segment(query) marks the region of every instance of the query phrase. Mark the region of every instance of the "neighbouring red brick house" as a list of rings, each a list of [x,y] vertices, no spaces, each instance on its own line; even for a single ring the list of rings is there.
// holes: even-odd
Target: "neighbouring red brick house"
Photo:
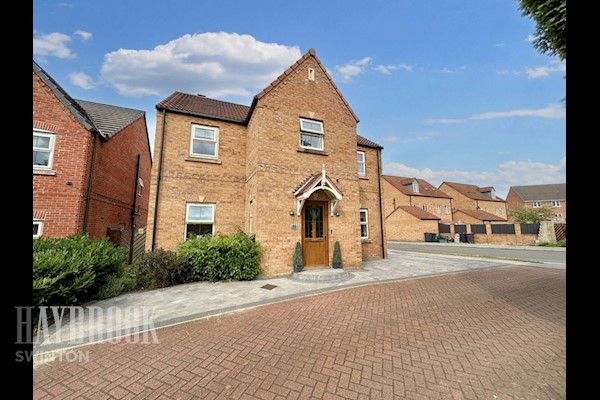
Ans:
[[[74,99],[34,61],[33,66],[33,236],[64,237],[74,233],[87,232],[92,237],[106,236],[108,228],[121,228],[142,227],[146,225],[148,211],[150,175],[152,162],[144,111]]]
[[[566,220],[566,183],[560,183],[558,184],[528,185],[526,186],[512,186],[509,190],[507,197],[508,213],[510,217],[515,210],[522,207],[529,208],[535,208],[546,207],[554,210],[554,220]]]

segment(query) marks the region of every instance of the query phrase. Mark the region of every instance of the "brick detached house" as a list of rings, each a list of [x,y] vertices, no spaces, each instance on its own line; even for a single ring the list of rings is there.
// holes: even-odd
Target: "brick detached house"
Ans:
[[[179,242],[190,234],[229,233],[239,229],[254,235],[263,248],[262,274],[267,276],[287,274],[293,272],[292,259],[296,242],[302,243],[305,268],[330,266],[335,240],[340,242],[344,267],[360,268],[363,260],[382,258],[386,253],[381,200],[381,146],[356,134],[358,119],[317,57],[313,48],[255,97],[250,107],[177,91],[158,104],[155,146],[156,166],[152,171],[151,200],[146,249],[176,249]]]
[[[125,228],[145,226],[147,220],[151,166],[151,157],[144,111],[74,99],[34,61],[33,66],[33,239],[43,236],[54,237],[63,237],[80,232],[88,232],[91,237],[105,236],[108,228]]]
[[[438,188],[452,198],[453,214],[452,220],[455,222],[465,222],[461,220],[465,211],[472,211],[476,210],[485,212],[487,214],[476,213],[470,213],[471,217],[475,218],[479,221],[491,221],[489,214],[497,217],[496,221],[507,221],[506,201],[496,196],[494,187],[480,187],[475,185],[450,182],[443,182]],[[479,217],[472,217],[476,214]]]
[[[388,240],[413,241],[424,241],[425,232],[438,233],[438,223],[443,222],[448,223],[452,222],[452,201],[451,197],[425,180],[421,179],[387,175],[383,175],[384,211],[386,226],[386,236]]]
[[[552,209],[555,213],[555,220],[566,220],[566,183],[558,184],[531,185],[523,186],[512,186],[509,190],[507,197],[508,213],[510,217],[512,211],[522,207],[529,208],[533,208],[546,207]]]

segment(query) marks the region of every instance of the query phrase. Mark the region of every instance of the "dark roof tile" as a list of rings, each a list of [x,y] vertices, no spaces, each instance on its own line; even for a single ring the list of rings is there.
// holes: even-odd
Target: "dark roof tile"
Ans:
[[[566,183],[560,183],[558,184],[530,185],[522,186],[513,186],[509,189],[516,192],[523,201],[541,201],[562,200],[566,200]]]
[[[116,106],[81,100],[75,100],[86,112],[102,135],[108,138],[111,137],[132,123],[145,115],[144,111],[140,110]]]
[[[419,207],[413,206],[400,206],[396,209],[400,209],[404,211],[421,220],[439,220],[442,219],[433,214],[426,211]]]
[[[238,123],[245,123],[250,107],[243,105],[209,98],[199,95],[195,95],[179,92],[175,92],[157,105],[156,108],[160,110],[165,109],[171,111],[204,117]]]
[[[493,187],[489,186],[484,188],[479,187],[475,185],[459,183],[451,182],[442,182],[446,184],[459,192],[464,195],[474,200],[490,201],[505,202],[502,198],[496,196],[495,200],[483,192],[490,191]]]
[[[381,177],[393,186],[402,193],[406,195],[413,196],[429,197],[440,198],[445,198],[450,199],[452,198],[445,193],[428,182],[422,179],[403,177],[387,175],[384,175]],[[405,186],[410,184],[416,179],[419,184],[419,193],[413,192],[411,187],[410,189]]]
[[[361,146],[374,148],[383,149],[383,147],[377,143],[370,140],[362,136],[357,134],[357,144]]]
[[[506,219],[502,217],[498,216],[482,210],[459,209],[456,209],[455,212],[461,212],[467,215],[477,219],[481,221],[506,221]]]

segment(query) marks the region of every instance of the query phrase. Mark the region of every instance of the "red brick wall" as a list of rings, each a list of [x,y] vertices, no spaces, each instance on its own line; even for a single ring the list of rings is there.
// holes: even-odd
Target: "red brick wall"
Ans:
[[[33,178],[33,210],[34,218],[44,219],[44,226],[43,235],[50,237],[64,237],[74,233],[80,232],[82,228],[88,179],[89,164],[91,159],[91,148],[93,137],[66,108],[35,72],[33,72],[33,127],[54,132],[56,136],[53,166],[54,175],[38,175],[34,169]]]
[[[97,148],[92,188],[92,197],[88,222],[88,231],[91,237],[98,237],[105,236],[108,228],[130,227],[130,219],[132,206],[136,172],[137,155],[140,154],[140,165],[139,176],[144,183],[141,196],[136,196],[136,210],[139,206],[140,215],[135,217],[135,226],[140,227],[146,226],[150,188],[151,160],[146,128],[145,117],[143,116],[113,136],[108,141],[100,140]]]

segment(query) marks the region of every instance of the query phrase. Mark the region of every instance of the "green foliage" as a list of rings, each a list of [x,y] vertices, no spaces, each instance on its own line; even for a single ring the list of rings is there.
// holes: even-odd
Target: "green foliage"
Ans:
[[[300,242],[296,242],[295,249],[293,257],[293,265],[297,267],[303,267],[302,247]]]
[[[332,263],[333,261],[333,264],[341,265],[342,263],[342,258],[340,245],[339,241],[336,241],[334,244],[334,249]]]
[[[116,275],[118,275],[126,259],[126,250],[122,248],[115,248],[107,238],[103,238],[90,240],[87,235],[80,234],[61,239],[41,238],[33,242],[33,306],[64,306],[81,304],[89,300]]]
[[[515,210],[511,212],[511,216],[514,222],[519,223],[523,223],[532,224],[539,223],[542,221],[546,221],[551,220],[554,216],[554,211],[546,207],[532,208],[527,208],[523,207]]]
[[[179,253],[188,258],[194,272],[193,280],[198,280],[214,282],[224,280],[253,280],[260,274],[260,260],[261,250],[259,244],[250,236],[240,230],[232,235],[222,235],[222,234],[199,236],[187,239],[179,244]]]
[[[188,283],[193,281],[193,271],[186,256],[178,255],[176,252],[160,249],[153,251],[144,253],[143,255],[135,259],[131,267],[131,271],[135,281],[135,289],[150,289],[166,287],[183,283]]]
[[[566,0],[520,0],[520,7],[523,15],[534,19],[536,23],[535,39],[532,43],[535,48],[542,53],[559,56],[561,60],[566,60],[566,43],[567,35],[566,30],[567,26],[566,19]]]
[[[538,246],[551,247],[566,247],[566,239],[564,239],[559,241],[553,242],[540,242],[536,245]]]

